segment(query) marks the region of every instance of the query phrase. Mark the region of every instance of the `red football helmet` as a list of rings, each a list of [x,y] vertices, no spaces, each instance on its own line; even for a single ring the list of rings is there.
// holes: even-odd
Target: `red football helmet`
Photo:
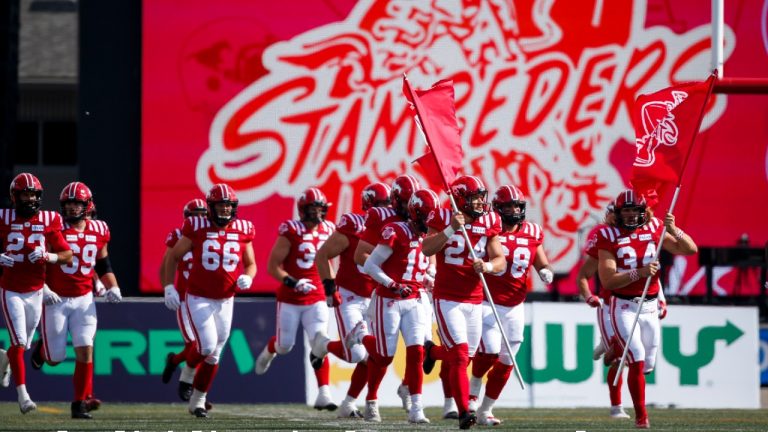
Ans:
[[[451,185],[451,192],[459,209],[466,214],[474,218],[478,218],[488,212],[488,207],[486,203],[487,190],[484,184],[478,177],[474,176],[463,175],[457,178]],[[482,210],[477,210],[471,202],[478,197],[482,200]]]
[[[492,205],[494,209],[500,216],[503,222],[508,225],[517,225],[523,222],[526,216],[526,200],[524,195],[520,189],[512,185],[505,185],[498,188],[492,199]],[[514,206],[518,208],[520,212],[515,212]]]
[[[185,218],[195,215],[200,215],[205,216],[208,214],[208,210],[206,204],[204,200],[198,198],[189,201],[184,207],[183,213]]]
[[[77,223],[84,219],[89,214],[93,207],[92,200],[92,194],[89,188],[83,182],[72,182],[65,186],[60,194],[60,199],[61,213],[66,221],[71,224]],[[66,204],[72,202],[82,204],[82,210],[76,213],[71,213],[66,209]]]
[[[645,198],[641,195],[636,194],[634,190],[630,189],[626,189],[619,194],[616,199],[613,210],[616,218],[616,223],[622,228],[633,230],[643,226],[647,221],[647,214],[646,216],[647,204]],[[624,213],[623,210],[629,210]]]
[[[401,175],[393,181],[391,189],[391,204],[398,214],[404,219],[408,219],[408,211],[407,206],[412,194],[421,188],[418,182],[413,176],[407,175]]]
[[[426,220],[431,212],[439,208],[439,199],[437,194],[433,191],[429,189],[420,189],[412,194],[407,206],[409,217],[413,224],[421,231],[425,233],[427,232]]]
[[[391,201],[391,189],[389,185],[381,182],[377,182],[369,185],[364,188],[362,194],[362,210],[365,211],[372,207],[386,207],[390,205]]]
[[[16,211],[21,217],[26,218],[34,216],[40,209],[43,188],[39,180],[33,175],[29,173],[21,173],[14,178],[10,185],[10,197]],[[26,201],[22,201],[19,195],[23,192],[32,192],[36,198]]]
[[[304,191],[297,202],[298,213],[302,221],[307,221],[315,223],[319,223],[324,220],[328,210],[329,204],[325,195],[320,189],[312,187]],[[313,211],[312,207],[320,207],[319,211]]]
[[[209,191],[206,197],[208,208],[208,216],[211,221],[217,225],[222,227],[227,225],[232,220],[236,218],[236,212],[239,201],[234,190],[228,185],[224,183],[220,183],[213,186]],[[226,209],[223,215],[219,214],[214,206],[220,203],[230,204],[232,207],[228,215]]]

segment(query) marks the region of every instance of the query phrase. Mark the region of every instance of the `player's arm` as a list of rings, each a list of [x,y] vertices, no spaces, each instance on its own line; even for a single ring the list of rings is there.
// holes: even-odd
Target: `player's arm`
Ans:
[[[535,253],[534,262],[534,268],[536,269],[539,276],[542,281],[547,284],[552,284],[554,277],[554,275],[547,258],[546,253],[541,243],[537,248]]]
[[[243,252],[243,274],[248,275],[251,279],[256,276],[257,270],[257,266],[252,242],[245,243],[245,248]]]
[[[49,249],[53,251],[53,255],[57,255],[55,259],[48,258],[48,262],[52,264],[72,264],[73,252],[68,244],[65,240],[60,231],[57,230],[50,233],[45,237],[49,245]]]
[[[589,284],[589,280],[597,273],[598,267],[598,260],[588,254],[579,269],[577,275],[576,283],[580,294],[586,303],[593,307],[598,307],[601,303],[600,299],[592,293]]]
[[[168,247],[167,247],[162,258],[160,267],[159,272],[159,280],[161,281],[165,280],[165,264],[164,266],[165,261],[171,252],[172,248]]]
[[[488,255],[489,261],[485,262],[481,259],[477,259],[473,262],[473,266],[478,273],[498,273],[506,271],[506,257],[504,256],[502,247],[500,242],[498,236],[494,235],[488,239],[486,246],[486,251]]]
[[[164,269],[162,275],[161,284],[164,286],[172,285],[174,281],[173,276],[178,263],[186,253],[192,250],[192,240],[185,236],[182,236],[176,244],[164,258],[163,265]]]
[[[697,246],[691,237],[685,233],[675,225],[675,216],[668,212],[664,220],[667,230],[664,241],[663,248],[670,253],[678,255],[691,255],[698,252]]]
[[[283,235],[277,237],[269,256],[267,269],[270,276],[282,283],[286,276],[291,276],[283,269],[282,264],[290,252],[291,242]]]
[[[345,250],[349,247],[349,240],[347,236],[337,231],[335,231],[321,247],[317,252],[315,257],[315,261],[321,280],[331,279],[335,279],[335,273],[330,261],[341,254]]]
[[[358,243],[354,255],[354,260],[357,265],[364,266],[366,261],[373,250],[375,246],[361,239]]]
[[[104,285],[106,289],[110,289],[119,285],[118,284],[112,268],[108,253],[107,244],[105,244],[98,252],[94,269],[100,280]]]
[[[464,216],[461,212],[455,212],[452,217],[450,225],[441,231],[438,231],[431,227],[429,227],[426,237],[423,241],[422,252],[425,256],[432,256],[438,253],[443,248],[445,244],[456,231],[460,230],[465,221]],[[498,250],[501,250],[500,245]]]
[[[635,269],[624,271],[618,271],[617,264],[615,258],[610,251],[603,249],[598,249],[599,256],[598,271],[601,284],[607,289],[612,290],[622,288],[642,278],[646,278],[655,274],[659,268],[659,263],[656,261],[651,262],[650,264],[639,269]]]

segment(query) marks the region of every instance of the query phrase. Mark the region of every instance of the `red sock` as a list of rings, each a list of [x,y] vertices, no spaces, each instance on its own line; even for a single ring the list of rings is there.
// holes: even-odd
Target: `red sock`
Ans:
[[[367,366],[367,362],[358,362],[352,374],[350,386],[347,395],[355,399],[358,397],[362,390],[365,386],[367,382],[368,370]]]
[[[367,379],[368,392],[365,400],[377,400],[377,395],[378,389],[385,374],[386,373],[387,365],[379,365],[370,355],[369,357],[367,367],[368,374]]]
[[[434,345],[430,350],[429,354],[431,359],[438,360],[445,361],[447,358],[448,349],[444,346],[440,345]]]
[[[498,400],[501,392],[505,386],[510,376],[513,369],[513,365],[507,365],[498,361],[496,361],[488,374],[488,378],[487,382],[485,395],[491,399]]]
[[[276,352],[275,344],[276,342],[276,336],[272,336],[269,341],[267,347],[268,352],[275,354]]]
[[[621,388],[623,380],[623,376],[620,376],[616,386],[612,386],[618,371],[618,365],[613,365],[609,368],[607,376],[609,391],[610,401],[612,406],[617,406],[622,404],[621,397]]]
[[[480,353],[478,352],[472,360],[472,375],[477,378],[481,378],[491,369],[498,358],[498,354],[492,354]]]
[[[346,351],[341,341],[333,341],[328,343],[327,348],[328,352],[334,355],[338,358],[346,361],[350,361],[346,354]]]
[[[24,351],[26,350],[21,346],[12,346],[7,351],[7,357],[8,355],[11,370],[16,386],[23,385],[26,383],[25,376]]]
[[[410,394],[422,394],[423,375],[423,371],[422,367],[424,354],[422,345],[414,345],[406,347],[406,365],[404,383],[408,385]]]
[[[75,368],[73,377],[74,391],[74,401],[81,401],[86,399],[89,394],[88,392],[89,382],[92,382],[93,363],[84,363],[77,361],[75,363]]]
[[[93,370],[94,366],[92,361],[86,364],[86,376],[87,380],[86,381],[85,392],[86,398],[93,397]]]
[[[188,353],[187,359],[186,357],[187,366],[193,368],[197,368],[206,357],[200,354],[196,347]]]
[[[440,371],[439,375],[440,377],[445,398],[449,398],[453,397],[450,382],[450,365],[445,362],[441,362]]]
[[[632,397],[635,410],[636,419],[647,418],[647,414],[645,404],[645,377],[643,373],[644,361],[639,361],[629,365],[628,370],[629,370],[627,380],[630,393]]]
[[[469,385],[469,379],[466,371],[469,362],[468,349],[468,345],[465,343],[458,344],[449,350],[448,356],[448,360],[451,365],[451,373],[450,377],[453,396],[460,414],[468,411]]]
[[[194,389],[198,390],[198,391],[207,393],[211,386],[213,379],[215,376],[218,369],[218,364],[211,364],[206,362],[202,362],[198,368],[194,378],[193,385]]]
[[[195,349],[195,345],[194,342],[186,342],[183,350],[177,354],[174,355],[171,360],[173,364],[177,366],[186,360],[188,356],[190,351]]]
[[[329,384],[329,376],[330,370],[329,361],[327,355],[323,360],[322,366],[318,369],[314,371],[316,378],[318,386],[319,387]]]

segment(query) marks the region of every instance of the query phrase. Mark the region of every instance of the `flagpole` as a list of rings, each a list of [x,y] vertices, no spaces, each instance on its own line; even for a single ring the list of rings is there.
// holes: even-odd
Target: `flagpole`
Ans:
[[[684,160],[677,185],[667,213],[673,213],[678,198],[682,183],[683,175],[686,167],[705,113],[707,104],[711,95],[714,85],[717,80],[717,70],[715,70],[710,77],[710,84],[700,112],[697,124],[696,132],[692,135],[690,144]],[[617,386],[623,370],[628,352],[630,343],[634,334],[642,309],[642,304],[644,303],[652,278],[650,274],[646,279],[645,285],[641,296],[639,305],[633,323],[632,327],[623,350],[622,356],[618,366],[618,371],[612,385]],[[656,249],[655,257],[658,257],[662,249],[667,229],[666,225],[664,225],[659,242]]]
[[[510,357],[516,377],[522,390],[525,390],[525,385],[514,354],[490,293],[484,274],[478,273],[483,286],[483,291],[492,311],[503,341]],[[413,106],[416,112],[417,125],[421,131],[422,137],[429,148],[438,167],[440,166],[434,151],[427,135],[422,125],[419,112],[415,102],[415,95],[406,75],[403,74],[406,85],[413,101]],[[439,169],[441,180],[442,178],[444,190],[449,197],[453,211],[458,214],[459,210],[445,178],[441,170]],[[478,259],[471,241],[467,233],[464,225],[462,225],[460,230],[468,247],[473,260]]]

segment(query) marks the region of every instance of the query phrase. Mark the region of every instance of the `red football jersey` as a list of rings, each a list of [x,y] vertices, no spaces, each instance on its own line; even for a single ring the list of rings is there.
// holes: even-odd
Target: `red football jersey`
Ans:
[[[528,276],[534,262],[537,248],[543,243],[544,234],[541,228],[538,224],[530,222],[525,222],[517,226],[514,231],[504,231],[498,234],[507,263],[507,269],[502,273],[487,275],[486,279],[493,301],[497,304],[510,307],[518,305],[524,301],[528,290]]]
[[[35,263],[30,262],[28,256],[37,246],[44,246],[48,251],[55,252],[65,251],[70,249],[61,234],[62,226],[62,220],[59,213],[51,211],[39,211],[38,214],[28,219],[17,217],[14,209],[0,209],[0,250],[13,258],[15,262],[13,267],[4,267],[0,279],[0,287],[10,291],[22,293],[35,291],[41,289],[44,283],[46,268],[44,258]]]
[[[382,270],[394,281],[412,287],[413,293],[408,298],[416,298],[420,295],[418,291],[422,288],[424,275],[429,265],[429,259],[422,254],[422,242],[424,236],[416,232],[405,222],[394,222],[388,224],[382,229],[379,244],[390,247],[393,252],[382,265]],[[401,298],[388,288],[377,283],[376,291],[378,296],[390,298]]]
[[[633,231],[626,230],[610,226],[604,226],[599,229],[596,248],[609,251],[615,258],[618,272],[624,272],[646,266],[655,259],[656,250],[662,231],[662,223],[655,216],[648,223]],[[622,288],[612,290],[612,294],[627,297],[641,296],[646,282],[646,278],[640,279]],[[659,290],[659,271],[652,278],[647,294],[650,297],[655,297]]]
[[[472,265],[472,257],[461,232],[457,231],[445,244],[443,248],[436,254],[436,277],[433,297],[439,299],[478,304],[482,302],[484,296],[481,282]],[[486,247],[488,239],[498,235],[501,230],[501,220],[495,212],[490,212],[474,220],[472,224],[465,227],[478,259],[486,259]],[[448,209],[438,209],[428,215],[427,226],[440,232],[450,225],[452,211]]]
[[[599,230],[603,228],[608,226],[604,224],[598,224],[590,230],[587,236],[587,241],[584,250],[584,254],[596,260],[600,259],[599,258],[598,249],[597,247],[598,235]],[[601,288],[599,294],[600,297],[606,302],[610,301],[611,294],[611,290]]]
[[[374,246],[378,244],[381,232],[383,228],[387,223],[399,221],[404,221],[393,208],[387,207],[372,207],[367,210],[365,218],[365,227],[360,239]]]
[[[86,220],[83,231],[78,231],[69,224],[65,223],[62,232],[63,237],[73,252],[73,259],[70,265],[56,264],[46,266],[46,283],[57,294],[64,297],[78,297],[93,291],[93,282],[94,268],[99,251],[110,241],[111,236],[108,226],[104,221],[96,220]]]
[[[298,279],[309,279],[316,289],[305,294],[295,290],[283,284],[279,288],[277,294],[277,301],[299,305],[306,305],[325,300],[325,293],[314,260],[317,251],[335,230],[335,226],[332,222],[324,221],[316,226],[314,230],[308,230],[304,223],[299,220],[289,220],[282,223],[279,227],[279,235],[288,239],[291,245],[289,253],[282,263],[283,269],[292,277]]]
[[[202,297],[214,299],[228,298],[234,296],[236,287],[236,280],[242,274],[241,265],[242,257],[245,246],[253,240],[255,233],[253,225],[250,221],[238,219],[233,220],[225,227],[219,227],[213,224],[206,216],[192,216],[185,220],[182,230],[182,235],[192,240],[192,264],[188,281],[187,293]]]
[[[186,253],[178,263],[176,273],[176,282],[175,286],[180,297],[183,299],[187,291],[189,277],[192,266],[193,253],[191,251]],[[165,243],[168,248],[173,248],[182,235],[181,229],[177,228],[168,233]]]
[[[337,286],[347,289],[362,297],[370,297],[376,282],[363,272],[363,269],[354,262],[354,254],[364,228],[364,216],[352,213],[342,215],[336,230],[347,237],[349,244],[347,248],[339,255],[339,266],[336,275],[335,281]]]

